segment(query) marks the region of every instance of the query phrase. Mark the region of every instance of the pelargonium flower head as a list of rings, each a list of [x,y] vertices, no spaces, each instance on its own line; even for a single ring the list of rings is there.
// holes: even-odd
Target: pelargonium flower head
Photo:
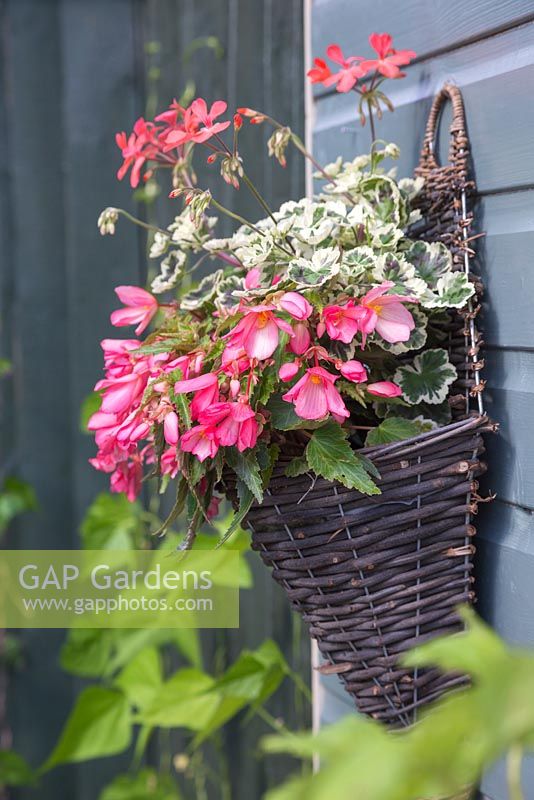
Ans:
[[[135,332],[138,336],[144,331],[157,312],[159,307],[158,302],[155,297],[144,289],[134,286],[117,286],[115,291],[120,301],[127,307],[112,312],[110,319],[112,325],[119,327],[138,323]]]
[[[331,44],[327,49],[327,56],[342,68],[336,73],[325,77],[322,82],[325,86],[335,85],[338,92],[345,93],[351,90],[356,84],[359,78],[366,74],[367,69],[363,67],[363,63],[356,62],[363,62],[362,57],[358,56],[345,57],[339,45],[335,44]]]
[[[314,67],[307,72],[307,75],[311,83],[324,83],[325,80],[331,77],[332,73],[329,67],[323,59],[315,58],[314,61]]]
[[[359,329],[359,323],[365,311],[351,299],[343,305],[334,305],[328,306],[322,311],[323,322],[329,337],[334,341],[339,340],[348,345],[352,341]]]
[[[349,417],[349,413],[340,394],[334,385],[337,377],[321,367],[312,367],[307,369],[303,377],[286,393],[282,397],[285,401],[294,403],[296,414],[302,418],[314,420],[324,418],[329,412],[338,418],[344,418]]]
[[[280,319],[274,315],[275,305],[259,305],[254,307],[247,307],[243,309],[244,315],[235,328],[223,337],[230,339],[231,345],[243,347],[248,357],[263,360],[268,358],[274,353],[279,342],[279,328],[292,337],[293,332],[290,324]]]
[[[396,51],[392,46],[392,36],[386,33],[372,33],[369,37],[369,42],[379,58],[372,60],[364,60],[361,66],[367,71],[375,70],[388,78],[397,78],[404,77],[404,73],[400,71],[399,66],[407,65],[416,55],[415,51],[409,50]]]
[[[366,336],[375,330],[386,342],[393,343],[408,341],[411,333],[415,326],[415,322],[411,313],[404,307],[403,303],[417,303],[418,299],[412,296],[394,295],[385,294],[389,289],[393,287],[394,283],[390,281],[385,281],[379,286],[372,289],[361,298],[360,302],[363,313],[360,322],[360,329],[363,335],[363,343],[365,343]]]

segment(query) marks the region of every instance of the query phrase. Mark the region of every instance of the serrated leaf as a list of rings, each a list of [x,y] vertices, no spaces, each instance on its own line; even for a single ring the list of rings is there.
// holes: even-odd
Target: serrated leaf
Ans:
[[[448,361],[448,353],[443,349],[438,348],[425,351],[415,357],[411,365],[404,365],[398,368],[392,380],[402,388],[403,398],[413,405],[423,402],[431,404],[439,404],[446,400],[449,388],[457,376],[456,368]]]
[[[417,435],[420,431],[419,427],[416,423],[406,419],[398,417],[390,417],[367,433],[366,442],[366,446],[372,446],[381,444],[385,444],[410,438]]]
[[[410,247],[405,256],[408,262],[414,266],[417,277],[423,280],[431,289],[435,289],[440,278],[450,272],[452,268],[452,257],[450,252],[444,244],[439,242],[430,243],[422,241],[416,241]]]
[[[289,477],[297,477],[309,471],[309,467],[308,462],[305,456],[301,456],[292,459],[286,467],[285,471],[285,475]]]
[[[197,287],[186,294],[181,298],[180,303],[181,308],[187,310],[194,310],[199,308],[209,302],[214,298],[218,285],[223,276],[223,270],[218,270],[206,276],[201,280]]]
[[[271,423],[273,427],[280,430],[313,429],[322,423],[303,419],[296,414],[293,404],[282,399],[281,394],[272,394],[269,400],[265,407],[271,414]]]
[[[463,308],[475,292],[474,286],[464,272],[451,272],[438,279],[435,291],[429,291],[421,296],[420,301],[422,306],[429,309],[440,308]]]
[[[317,287],[323,285],[332,278],[339,273],[340,267],[339,259],[340,255],[340,251],[336,248],[327,247],[329,248],[320,248],[315,251],[311,259],[300,257],[290,262],[287,273],[288,278],[296,283],[297,288],[306,288]]]
[[[263,487],[259,463],[255,452],[250,450],[245,453],[241,453],[235,448],[228,448],[225,453],[225,457],[228,464],[236,474],[244,483],[254,496],[258,503],[261,503],[263,499]]]
[[[368,461],[363,459],[357,452],[352,449],[346,437],[346,433],[339,424],[332,421],[316,430],[306,448],[306,456],[309,466],[317,475],[321,475],[330,481],[338,481],[349,488],[353,488],[365,494],[380,494],[380,490],[370,477],[367,471]]]
[[[274,467],[278,459],[280,452],[280,447],[276,444],[272,444],[268,447],[263,443],[261,443],[258,448],[257,455],[261,473],[262,484],[264,491],[268,488]]]

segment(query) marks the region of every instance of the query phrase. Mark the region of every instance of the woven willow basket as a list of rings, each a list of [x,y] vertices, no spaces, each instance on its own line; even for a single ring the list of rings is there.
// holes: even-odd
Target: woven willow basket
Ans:
[[[406,726],[415,721],[418,709],[466,680],[462,675],[444,675],[433,669],[408,670],[399,666],[399,656],[416,645],[462,627],[456,612],[457,605],[474,600],[472,569],[474,552],[472,516],[477,510],[477,478],[486,468],[479,458],[484,451],[482,433],[493,428],[483,413],[478,334],[474,322],[478,308],[476,297],[469,307],[451,316],[445,327],[450,356],[459,374],[448,398],[453,411],[453,423],[408,440],[362,450],[379,468],[381,495],[371,497],[311,475],[287,478],[283,471],[292,454],[282,452],[262,504],[253,506],[246,519],[252,534],[252,544],[284,589],[294,609],[301,613],[327,662],[322,672],[338,673],[360,711],[394,726]],[[455,267],[469,273],[471,216],[468,202],[475,186],[468,178],[468,146],[461,93],[456,87],[445,85],[433,102],[417,174],[426,178],[420,206],[424,218],[414,235],[429,241],[442,241],[453,251]],[[453,103],[449,164],[439,167],[433,151],[439,113],[446,99]],[[225,480],[229,497],[235,496],[232,479]],[[470,274],[479,295],[481,282]],[[478,410],[469,411],[474,400]]]

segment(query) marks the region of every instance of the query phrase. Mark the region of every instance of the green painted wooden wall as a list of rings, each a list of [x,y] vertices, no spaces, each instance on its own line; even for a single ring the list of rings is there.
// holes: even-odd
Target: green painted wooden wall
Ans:
[[[77,546],[77,527],[90,500],[105,487],[105,479],[86,464],[94,445],[78,430],[79,405],[101,373],[100,339],[117,334],[109,326],[109,313],[116,304],[114,285],[143,282],[147,273],[143,237],[122,224],[115,237],[101,238],[95,225],[99,211],[109,204],[135,209],[128,186],[114,179],[120,160],[113,133],[129,127],[144,110],[149,92],[160,111],[191,79],[206,99],[228,98],[229,105],[259,106],[303,132],[303,33],[301,0],[0,0],[0,319],[1,355],[14,360],[14,380],[2,382],[0,472],[15,472],[35,486],[41,510],[15,529],[11,542],[21,547],[68,548]],[[47,755],[65,719],[78,684],[59,672],[57,658],[62,632],[28,631],[22,635],[27,664],[10,682],[9,710],[15,745],[36,765]],[[291,656],[292,626],[288,604],[263,568],[257,569],[254,597],[243,598],[241,631],[222,635],[232,656],[272,635]],[[259,728],[254,722],[251,729],[233,725],[225,736],[236,800],[259,798],[269,781],[281,779],[288,765],[281,760],[258,760],[254,742]],[[295,157],[285,171],[266,159],[264,130],[251,128],[243,137],[243,155],[250,160],[250,172],[273,204],[303,194],[303,165]],[[96,800],[99,788],[121,763],[110,759],[93,764],[56,770],[44,782],[38,796],[44,800]],[[242,193],[237,194],[201,167],[201,179],[207,178],[226,204],[255,215],[259,212]],[[294,700],[290,687],[275,696],[271,711],[293,723]],[[203,47],[184,60],[189,42],[203,36],[217,36],[223,49],[221,58]],[[148,58],[145,43],[159,42],[159,52]],[[162,203],[160,210],[171,219],[171,210]],[[35,793],[20,791],[20,798],[35,797]]]
[[[534,430],[531,419],[534,406],[534,255],[534,106],[531,99],[534,86],[534,8],[530,0],[406,0],[400,3],[389,0],[310,0],[312,55],[321,55],[329,43],[338,42],[348,54],[365,52],[367,34],[385,29],[393,35],[396,47],[413,49],[419,54],[404,80],[389,85],[389,93],[396,109],[379,123],[378,136],[401,146],[400,175],[409,175],[416,164],[432,96],[446,80],[462,87],[478,190],[477,227],[487,234],[478,246],[480,268],[487,288],[481,322],[486,343],[486,405],[491,416],[502,424],[499,436],[488,440],[489,472],[483,488],[495,490],[499,496],[493,505],[481,509],[477,521],[477,583],[480,611],[509,641],[534,646]],[[312,110],[314,153],[321,163],[341,154],[347,158],[367,149],[369,133],[356,122],[353,96],[318,91]],[[324,682],[319,702],[323,721],[333,720],[350,708],[335,678]],[[506,800],[502,768],[498,768],[484,781],[484,790],[491,800]],[[534,760],[524,762],[524,784],[527,797],[534,796]],[[448,117],[441,124],[440,154],[446,158]]]

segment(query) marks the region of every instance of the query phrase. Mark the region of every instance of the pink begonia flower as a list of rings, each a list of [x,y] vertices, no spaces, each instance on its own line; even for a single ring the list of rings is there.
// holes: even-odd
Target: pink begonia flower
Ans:
[[[193,419],[197,419],[202,412],[213,403],[217,401],[219,394],[218,379],[216,373],[206,373],[195,378],[184,380],[180,380],[175,383],[174,390],[176,394],[196,392],[191,404],[191,415]]]
[[[254,358],[258,360],[264,360],[272,355],[279,343],[279,328],[293,337],[293,332],[290,324],[276,317],[273,313],[275,306],[271,305],[261,305],[244,309],[244,316],[233,330],[222,338],[229,338],[232,346],[242,346],[249,358]]]
[[[113,493],[124,493],[130,502],[134,502],[138,495],[141,489],[142,475],[142,464],[140,458],[134,460],[124,461],[120,462],[117,468],[112,474],[110,480],[110,488]]]
[[[335,44],[331,44],[327,49],[327,56],[333,61],[342,67],[340,71],[324,78],[322,82],[324,86],[336,85],[337,92],[345,93],[351,90],[355,85],[360,77],[366,74],[367,70],[362,65],[354,62],[362,61],[362,57],[357,56],[345,57],[340,47]]]
[[[279,299],[279,304],[282,309],[288,313],[295,319],[301,321],[306,320],[313,313],[313,308],[309,302],[300,294],[296,292],[287,292]]]
[[[182,435],[180,446],[184,452],[189,452],[196,456],[202,463],[207,457],[214,458],[217,453],[219,447],[216,430],[213,425],[201,425],[193,427]]]
[[[240,452],[255,446],[259,432],[259,428],[254,411],[247,402],[226,402],[216,403],[206,409],[200,417],[200,422],[207,425],[216,425],[217,441],[221,446],[236,446]]]
[[[367,373],[363,364],[357,360],[350,360],[341,364],[340,370],[341,374],[348,380],[355,383],[360,383],[367,380]]]
[[[132,362],[131,351],[138,349],[142,344],[141,340],[133,339],[127,339],[123,340],[117,339],[105,339],[100,342],[104,355],[104,363],[106,370],[107,377],[118,377],[132,371]]]
[[[245,288],[249,290],[258,288],[262,282],[260,281],[261,275],[261,270],[257,268],[253,268],[248,271],[244,281]]]
[[[346,344],[351,342],[359,329],[359,323],[365,312],[360,306],[359,308],[352,299],[342,306],[338,305],[327,306],[323,311],[322,315],[324,324],[329,337],[333,340],[339,340]]]
[[[144,331],[157,312],[159,307],[158,302],[150,293],[139,287],[131,286],[117,286],[115,291],[120,301],[127,307],[112,312],[110,318],[112,325],[119,327],[139,323],[135,331],[138,336]]]
[[[370,384],[366,387],[368,392],[379,397],[384,397],[388,398],[395,397],[402,395],[402,391],[400,387],[394,383],[389,381],[382,381]]]
[[[293,334],[294,334],[289,343],[290,350],[297,355],[301,355],[307,351],[311,343],[311,337],[308,325],[304,322],[296,321],[292,326]]]
[[[97,385],[98,389],[105,388],[106,390],[102,399],[101,410],[106,413],[112,413],[119,414],[127,410],[138,400],[140,400],[147,382],[142,375],[132,372],[131,374],[127,374],[120,377],[101,381]]]
[[[399,78],[405,75],[400,71],[399,66],[406,65],[417,55],[413,50],[407,50],[397,51],[392,48],[392,36],[386,33],[380,34],[374,33],[369,36],[369,43],[378,55],[378,59],[372,60],[364,60],[361,65],[366,71],[375,70],[388,78]]]
[[[172,445],[177,445],[179,438],[179,432],[178,417],[175,411],[171,411],[164,417],[164,437],[167,444]]]
[[[314,61],[314,67],[307,72],[307,75],[311,83],[324,83],[324,81],[332,75],[330,68],[323,59],[315,58]]]
[[[416,326],[412,315],[402,304],[408,302],[417,303],[418,299],[412,296],[390,295],[385,294],[395,284],[390,281],[385,281],[379,286],[372,289],[363,296],[360,301],[363,314],[360,323],[360,329],[363,335],[363,345],[365,344],[366,336],[375,330],[387,342],[394,343],[407,341],[410,337],[411,332]]]
[[[294,403],[296,414],[305,419],[322,419],[329,412],[338,418],[349,417],[349,412],[334,384],[337,378],[322,367],[307,368],[305,375],[286,393],[282,397],[285,401]]]
[[[278,373],[279,377],[283,382],[287,382],[291,380],[295,377],[298,372],[300,368],[300,364],[296,361],[286,363],[281,366]]]
[[[179,470],[179,466],[175,447],[170,447],[162,453],[160,460],[160,469],[162,475],[168,474],[171,479],[175,478]]]

